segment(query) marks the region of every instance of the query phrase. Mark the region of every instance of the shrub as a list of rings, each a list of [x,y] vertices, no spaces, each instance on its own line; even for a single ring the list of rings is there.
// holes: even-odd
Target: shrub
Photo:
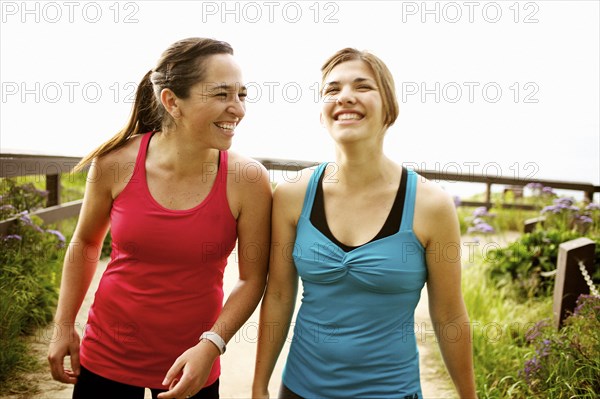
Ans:
[[[532,349],[527,355],[520,376],[526,383],[527,391],[527,397],[564,399],[571,398],[597,398],[600,388],[600,298],[589,295],[583,295],[578,298],[577,306],[572,315],[565,320],[564,326],[560,331],[556,331],[547,321],[542,321],[528,331],[527,338],[532,345]]]
[[[585,205],[577,206],[571,198],[559,198],[554,200],[554,204],[545,207],[541,212],[545,219],[532,233],[522,235],[518,240],[504,248],[495,249],[489,252],[486,261],[490,265],[489,274],[496,283],[497,287],[513,287],[515,295],[523,299],[541,296],[548,296],[553,294],[556,267],[559,247],[561,243],[585,236],[589,237],[596,242],[596,251],[595,264],[600,264],[600,206],[592,203]],[[600,283],[600,269],[591,277],[595,283]]]
[[[553,293],[555,277],[554,272],[556,268],[559,247],[561,243],[581,237],[581,233],[572,231],[544,230],[537,230],[532,233],[524,234],[517,240],[504,248],[493,249],[487,254],[486,263],[490,265],[488,271],[490,276],[498,288],[509,287],[513,289],[515,297],[525,299],[540,296],[551,296]],[[596,264],[600,263],[600,240],[596,239]],[[600,280],[600,272],[596,272],[593,279],[597,284]]]
[[[42,225],[41,220],[21,208],[28,206],[34,208],[43,203],[44,197],[43,193],[29,185],[19,187],[8,179],[2,182],[2,218],[15,217],[16,221],[11,227],[6,235],[0,236],[0,311],[2,321],[0,328],[0,387],[6,386],[5,382],[24,364],[28,362],[26,348],[23,337],[34,332],[38,328],[44,326],[51,321],[58,293],[62,260],[64,256],[66,239],[60,231]]]

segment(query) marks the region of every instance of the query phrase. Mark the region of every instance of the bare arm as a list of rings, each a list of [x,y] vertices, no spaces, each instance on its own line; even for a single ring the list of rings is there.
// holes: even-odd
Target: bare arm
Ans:
[[[283,184],[275,190],[272,217],[272,238],[271,255],[267,288],[261,307],[257,354],[252,392],[253,398],[269,398],[268,384],[278,358],[288,334],[297,293],[298,279],[292,255],[295,240],[297,219],[301,209],[303,186],[299,185],[301,190],[291,185]]]
[[[257,163],[262,172],[259,180],[245,180],[247,176],[241,176],[240,199],[240,211],[237,221],[239,269],[239,280],[229,296],[219,317],[211,329],[228,342],[254,311],[264,292],[267,272],[270,240],[271,189],[266,169]],[[215,345],[203,339],[194,347],[183,353],[175,362],[167,374],[164,383],[170,386],[170,391],[160,394],[159,398],[181,397],[194,394],[202,388],[219,353]],[[183,368],[183,376],[179,382],[175,378]]]
[[[461,245],[458,221],[454,205],[449,196],[438,188],[423,187],[432,184],[427,182],[419,186],[428,192],[429,200],[423,210],[428,213],[426,227],[428,232],[428,241],[426,247],[426,258],[428,270],[428,279],[427,283],[430,314],[445,364],[457,390],[460,398],[476,398],[469,319],[463,299],[461,289],[461,266],[460,255]]]
[[[92,165],[89,172],[81,211],[73,237],[67,249],[64,261],[58,306],[56,310],[54,335],[49,348],[48,358],[53,378],[59,381],[67,383],[75,383],[79,372],[79,345],[80,339],[75,327],[75,320],[95,272],[102,246],[109,224],[109,215],[112,204],[112,200],[110,176],[102,176],[101,169],[107,169],[103,164],[96,161]],[[72,371],[64,369],[63,365],[65,356],[71,356]]]

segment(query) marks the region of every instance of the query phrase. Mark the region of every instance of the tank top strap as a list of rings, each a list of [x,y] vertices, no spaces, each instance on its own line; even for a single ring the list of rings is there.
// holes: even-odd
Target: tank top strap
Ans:
[[[219,162],[215,184],[218,187],[214,187],[217,189],[218,195],[225,195],[226,199],[226,192],[228,172],[228,151],[219,151]]]
[[[134,171],[130,182],[141,182],[145,181],[146,177],[146,172],[145,165],[146,157],[150,140],[155,132],[149,132],[142,135],[140,145],[136,159],[134,167]]]
[[[413,221],[415,205],[417,185],[418,175],[415,171],[408,169],[407,181],[406,192],[402,217],[402,223],[401,221],[400,231],[411,231],[413,227]]]
[[[310,216],[312,209],[315,197],[317,186],[319,182],[320,178],[328,164],[327,162],[317,165],[316,169],[310,178],[307,188],[302,209],[301,216],[310,219]]]

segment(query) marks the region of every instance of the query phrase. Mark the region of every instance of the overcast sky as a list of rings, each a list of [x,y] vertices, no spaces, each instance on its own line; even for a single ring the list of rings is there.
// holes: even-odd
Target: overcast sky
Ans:
[[[395,77],[401,115],[386,138],[386,152],[393,159],[419,168],[600,183],[600,133],[599,1],[319,1],[210,2],[192,1],[56,1],[1,1],[0,77],[2,83],[0,125],[2,153],[12,150],[83,156],[122,127],[130,112],[135,85],[173,41],[192,36],[212,37],[232,43],[249,91],[246,118],[237,129],[233,148],[250,156],[322,161],[333,159],[333,146],[327,133],[319,124],[318,84],[320,65],[336,50],[349,46],[372,51],[386,62]]]

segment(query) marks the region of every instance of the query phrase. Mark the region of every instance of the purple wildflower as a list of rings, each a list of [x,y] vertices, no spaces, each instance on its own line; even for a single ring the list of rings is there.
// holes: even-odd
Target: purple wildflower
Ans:
[[[557,199],[556,198],[553,202],[557,205],[561,205],[565,207],[569,207],[573,205],[575,201],[572,198],[568,197],[562,197]]]
[[[478,217],[487,216],[488,214],[487,208],[485,207],[478,207],[473,211],[473,215],[474,217]]]
[[[542,189],[543,185],[541,183],[535,182],[530,182],[532,183],[528,183],[525,187],[533,190],[540,189]]]
[[[461,200],[459,196],[454,196],[453,199],[455,207],[456,207],[460,206],[461,202]]]
[[[542,188],[542,193],[548,195],[553,195],[555,194],[552,188],[553,187],[550,187],[546,186]]]
[[[531,383],[536,373],[537,374],[541,369],[541,365],[538,358],[534,354],[533,358],[525,362],[524,367],[524,369],[522,373],[524,376],[528,384],[532,384]]]
[[[45,232],[52,234],[58,238],[59,242],[59,248],[63,248],[65,244],[65,240],[66,240],[64,236],[60,231],[56,230],[49,229]]]
[[[589,203],[585,208],[587,210],[600,210],[600,204],[593,203]]]
[[[525,333],[525,339],[526,339],[529,344],[539,336],[541,335],[542,329],[546,328],[549,324],[547,320],[544,319],[536,323],[535,324],[535,325],[528,329]]]
[[[600,308],[600,298],[590,294],[580,294],[576,302],[577,306],[575,308],[573,312],[573,316],[581,315],[585,317],[588,316],[585,314],[587,310],[589,313],[589,308],[596,309],[596,314]]]
[[[22,237],[21,236],[16,234],[11,234],[13,235],[8,235],[4,237],[4,241],[8,241],[12,239],[20,241],[22,241]]]
[[[481,223],[478,223],[474,226],[468,228],[467,233],[494,233],[495,229],[490,225],[489,224],[484,222],[479,222]]]
[[[578,218],[579,222],[583,224],[589,224],[593,223],[593,219],[588,216],[583,215]]]
[[[544,213],[552,213],[556,214],[561,212],[561,207],[557,205],[553,205],[549,206],[545,206],[541,211],[542,215]]]
[[[543,359],[543,357],[547,357],[550,353],[550,350],[551,340],[547,339],[544,339],[542,342],[542,347],[537,349],[536,351]]]
[[[44,231],[42,228],[33,222],[27,213],[27,211],[20,213],[21,217],[18,219],[26,225],[31,227],[37,231],[43,233]]]

